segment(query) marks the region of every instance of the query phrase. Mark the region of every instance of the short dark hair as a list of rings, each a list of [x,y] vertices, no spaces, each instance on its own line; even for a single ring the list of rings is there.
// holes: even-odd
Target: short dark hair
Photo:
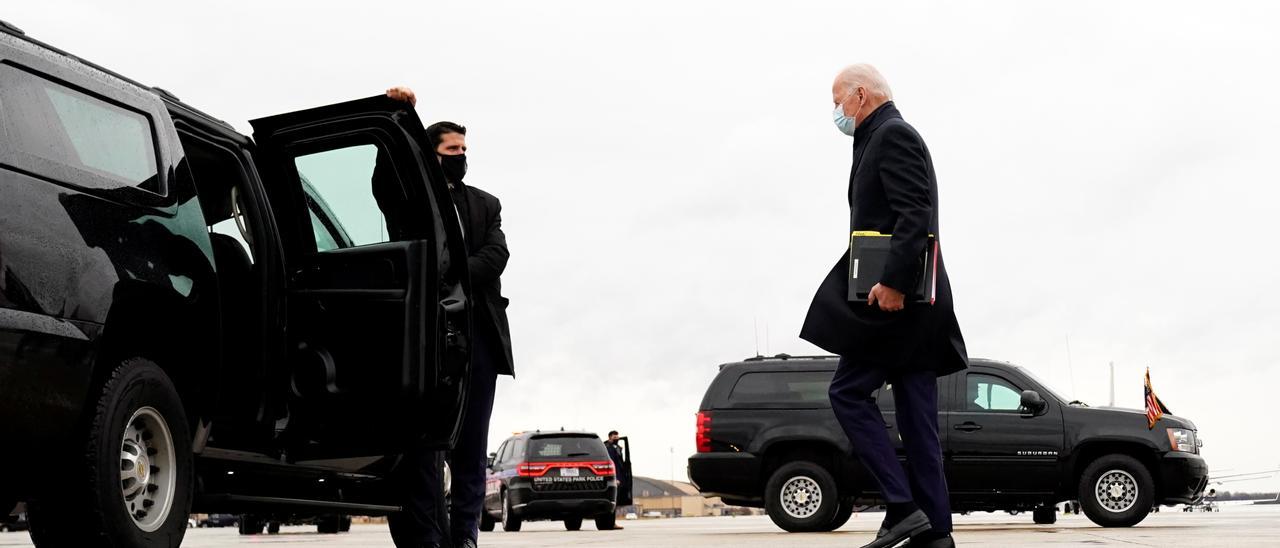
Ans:
[[[441,138],[444,134],[451,133],[457,133],[465,136],[467,131],[465,126],[449,121],[440,121],[430,125],[426,129],[427,136],[433,153],[441,142]]]
[[[613,430],[608,433],[608,436],[612,436],[620,434],[617,432],[619,431]]]

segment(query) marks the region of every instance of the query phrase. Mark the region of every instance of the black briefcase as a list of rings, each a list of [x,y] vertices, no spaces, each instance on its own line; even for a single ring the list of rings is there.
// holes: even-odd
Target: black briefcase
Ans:
[[[872,231],[853,231],[850,238],[848,300],[853,301],[866,302],[872,288],[881,280],[890,249],[891,235]],[[934,304],[936,297],[937,260],[939,249],[937,238],[933,235],[929,235],[927,243],[920,256],[915,286],[906,295],[906,300],[917,303]]]

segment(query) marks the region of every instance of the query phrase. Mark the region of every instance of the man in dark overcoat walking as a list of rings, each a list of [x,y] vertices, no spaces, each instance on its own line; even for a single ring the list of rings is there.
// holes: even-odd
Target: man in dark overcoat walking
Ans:
[[[907,298],[923,270],[920,260],[931,233],[940,239],[937,183],[929,151],[919,133],[900,116],[885,78],[871,65],[853,65],[840,72],[833,85],[834,120],[839,130],[854,138],[849,190],[850,231],[873,231],[891,235],[889,256],[879,280],[865,301],[849,301],[849,259],[847,251],[820,285],[803,326],[801,338],[841,357],[829,391],[832,408],[861,462],[876,479],[887,506],[886,519],[875,540],[865,546],[872,548],[891,547],[910,537],[909,547],[954,547],[948,492],[943,470],[937,411],[937,377],[967,368],[967,352],[953,309],[950,282],[939,254],[936,299],[932,304]],[[892,386],[898,427],[907,457],[907,470],[899,462],[873,394],[887,382]]]

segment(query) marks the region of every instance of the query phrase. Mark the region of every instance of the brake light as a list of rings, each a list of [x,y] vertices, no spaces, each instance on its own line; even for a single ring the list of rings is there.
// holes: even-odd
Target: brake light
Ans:
[[[546,473],[551,467],[549,464],[541,463],[522,463],[517,466],[517,472],[519,476],[540,476]]]
[[[550,470],[558,468],[588,468],[598,476],[616,475],[615,465],[610,461],[593,461],[591,462],[530,462],[522,463],[517,466],[517,475],[528,477],[541,477],[547,474]]]
[[[712,452],[712,447],[710,435],[711,433],[711,416],[709,411],[701,411],[697,414],[696,445],[698,453]]]

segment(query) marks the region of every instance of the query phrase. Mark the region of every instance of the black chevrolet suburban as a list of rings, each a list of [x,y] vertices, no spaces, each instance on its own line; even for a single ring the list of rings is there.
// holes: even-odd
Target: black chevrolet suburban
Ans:
[[[562,520],[569,531],[580,530],[584,519],[593,519],[598,530],[613,530],[616,525],[615,507],[618,495],[617,469],[601,439],[594,433],[555,431],[547,432],[537,431],[518,434],[506,440],[490,458],[480,530],[492,531],[499,520],[505,532],[519,531],[524,521]]]
[[[423,160],[424,127],[410,106],[380,96],[256,119],[252,139],[162,90],[138,83],[27,36],[11,24],[0,23],[0,445],[0,470],[10,471],[0,483],[0,514],[25,501],[37,547],[175,547],[181,543],[189,512],[264,515],[386,515],[400,510],[392,478],[402,452],[418,442],[444,449],[454,442],[467,385],[469,318],[466,261],[461,230],[438,163]]]
[[[968,370],[938,379],[940,433],[953,511],[1032,510],[1036,523],[1054,523],[1056,502],[1078,500],[1089,519],[1104,527],[1132,526],[1143,520],[1155,505],[1196,502],[1202,495],[1208,475],[1195,426],[1187,419],[1166,415],[1150,430],[1143,411],[1090,407],[1061,398],[1023,368],[1003,362],[973,359]],[[852,446],[831,410],[827,392],[838,359],[831,357],[793,358],[785,355],[772,358],[754,358],[724,365],[706,393],[697,416],[697,453],[688,460],[689,477],[705,496],[721,496],[726,504],[763,507],[778,526],[789,531],[829,531],[843,526],[856,506],[879,504],[877,486],[851,452]],[[891,387],[880,388],[877,398],[889,432],[896,432]]]

